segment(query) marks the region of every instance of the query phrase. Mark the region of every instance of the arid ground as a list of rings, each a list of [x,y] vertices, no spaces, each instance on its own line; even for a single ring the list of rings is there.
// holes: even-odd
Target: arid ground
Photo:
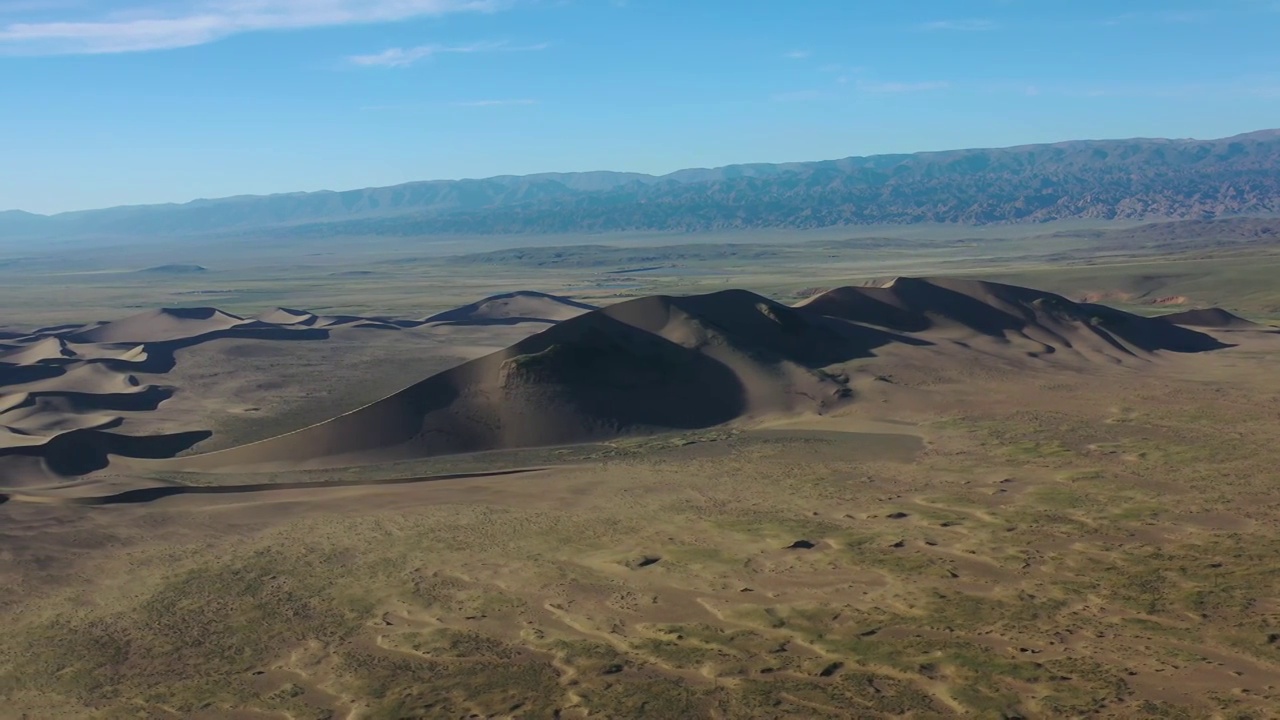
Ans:
[[[599,239],[562,239],[525,249],[506,237],[480,255],[445,244],[427,251],[315,249],[319,255],[127,248],[117,254],[5,255],[0,367],[0,716],[19,718],[419,718],[1273,717],[1280,704],[1280,504],[1275,497],[1280,299],[1269,249],[1206,246],[1172,256],[1129,248],[1106,256],[1080,238],[950,237],[938,230],[879,244],[828,237],[749,238],[747,245],[634,237],[623,249],[582,249]]]

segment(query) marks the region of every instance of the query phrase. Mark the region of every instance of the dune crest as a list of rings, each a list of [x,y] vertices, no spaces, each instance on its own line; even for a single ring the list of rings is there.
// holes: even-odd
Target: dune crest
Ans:
[[[519,291],[489,297],[471,304],[432,315],[424,319],[423,323],[484,324],[527,322],[539,322],[552,323],[567,320],[597,309],[597,307],[562,297],[534,291]]]
[[[1199,308],[1158,316],[1156,319],[1164,322],[1182,326],[1216,329],[1269,329],[1264,325],[1258,324],[1240,317],[1224,309],[1223,308]]]
[[[145,312],[116,321],[106,323],[67,335],[66,340],[78,343],[144,343],[165,342],[190,338],[232,328],[245,324],[248,320],[210,307],[195,308],[166,308]]]
[[[1042,345],[1044,355],[1065,350],[1121,361],[1159,351],[1196,352],[1223,347],[1215,339],[1197,332],[1097,304],[1075,302],[1057,294],[1005,284],[954,278],[897,278],[880,287],[841,287],[807,299],[796,306],[841,319],[908,333],[933,333],[940,337],[978,335],[1002,342],[1023,340]]]

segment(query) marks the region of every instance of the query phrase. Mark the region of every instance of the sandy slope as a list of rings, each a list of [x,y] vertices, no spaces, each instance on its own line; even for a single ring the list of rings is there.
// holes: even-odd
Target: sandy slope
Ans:
[[[475,303],[433,315],[422,321],[428,323],[479,324],[530,321],[551,323],[569,319],[596,309],[594,306],[543,293],[530,291],[520,291],[490,297]]]
[[[1266,326],[1249,321],[1221,308],[1206,308],[1202,309],[1193,309],[1160,316],[1156,319],[1172,324],[1190,327],[1225,329],[1259,330],[1270,329]]]
[[[211,308],[167,308],[142,313],[120,320],[89,327],[66,336],[68,340],[80,343],[134,343],[163,342],[187,339],[230,329],[248,323],[246,319]]]
[[[858,361],[884,352],[946,364],[975,362],[981,356],[998,358],[1014,371],[1029,362],[1143,364],[1163,352],[1196,352],[1226,347],[1215,338],[1192,329],[1030,289],[969,280],[900,278],[882,287],[838,288],[790,308],[741,289],[688,297],[652,296],[589,311],[582,304],[533,292],[498,296],[429,319],[428,328],[567,318],[511,346],[443,371],[367,406],[303,429],[251,444],[164,463],[169,470],[337,467],[487,450],[577,443],[631,434],[695,428],[788,413],[822,413],[857,399],[868,371]],[[181,434],[135,437],[115,431],[126,415],[152,412],[174,394],[174,388],[140,381],[139,373],[163,374],[174,367],[176,350],[229,337],[257,341],[327,337],[334,328],[399,328],[415,325],[383,318],[327,317],[279,308],[251,320],[206,308],[157,311],[83,329],[65,329],[10,344],[0,374],[0,453],[42,458],[49,474],[73,476],[108,466],[111,455],[165,459],[210,436],[206,428],[189,427]]]
[[[0,485],[47,481],[60,476],[85,474],[106,466],[111,455],[150,458],[170,457],[209,437],[210,432],[189,418],[156,411],[180,390],[166,383],[181,357],[200,347],[220,348],[221,363],[205,367],[207,372],[235,376],[248,359],[278,355],[275,351],[258,352],[279,341],[326,340],[340,334],[419,328],[436,333],[422,322],[348,316],[328,316],[281,308],[247,319],[209,307],[153,310],[113,322],[43,328],[29,333],[10,332],[0,345]],[[139,420],[154,416],[163,421],[150,424]],[[539,326],[530,324],[525,334]]]
[[[1190,330],[1024,288],[969,281],[901,279],[884,288],[842,288],[790,308],[744,290],[681,298],[658,296],[623,302],[563,322],[506,350],[459,366],[347,415],[273,439],[212,454],[174,461],[173,467],[191,470],[259,468],[330,467],[494,449],[565,444],[660,430],[698,428],[778,413],[825,412],[854,398],[850,380],[858,361],[885,346],[934,346],[962,363],[973,336],[990,337],[1007,355],[1029,361],[1056,353],[1078,361],[1138,362],[1158,351],[1192,352],[1223,347],[1215,338]]]

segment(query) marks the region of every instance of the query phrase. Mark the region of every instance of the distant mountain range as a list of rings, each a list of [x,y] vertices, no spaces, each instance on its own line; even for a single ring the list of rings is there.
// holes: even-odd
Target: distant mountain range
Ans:
[[[610,232],[615,231],[697,231],[760,228],[806,228],[927,222],[964,224],[1031,223],[1077,218],[1117,220],[1214,218],[1223,216],[1280,214],[1280,130],[1268,130],[1217,140],[1132,139],[861,157],[819,162],[735,165],[721,168],[684,170],[662,176],[612,172],[555,173],[470,180],[416,182],[392,187],[201,200],[179,205],[132,206],[42,216],[18,211],[0,212],[0,239],[49,237],[234,235],[333,236]]]

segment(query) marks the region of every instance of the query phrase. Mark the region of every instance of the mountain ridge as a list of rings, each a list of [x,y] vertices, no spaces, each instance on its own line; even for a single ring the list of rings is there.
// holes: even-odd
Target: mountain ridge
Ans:
[[[735,164],[716,168],[690,168],[659,176],[609,171],[422,181],[386,187],[203,199],[181,204],[125,206],[44,216],[16,211],[0,212],[0,236],[184,235],[261,233],[296,236],[556,233],[642,230],[685,231],[760,228],[800,228],[927,222],[965,224],[1032,223],[1075,218],[1115,220],[1188,219],[1255,214],[1280,214],[1280,130],[1265,130],[1212,140],[1167,139],[1086,140],[985,149],[968,149],[867,156],[807,162]]]

